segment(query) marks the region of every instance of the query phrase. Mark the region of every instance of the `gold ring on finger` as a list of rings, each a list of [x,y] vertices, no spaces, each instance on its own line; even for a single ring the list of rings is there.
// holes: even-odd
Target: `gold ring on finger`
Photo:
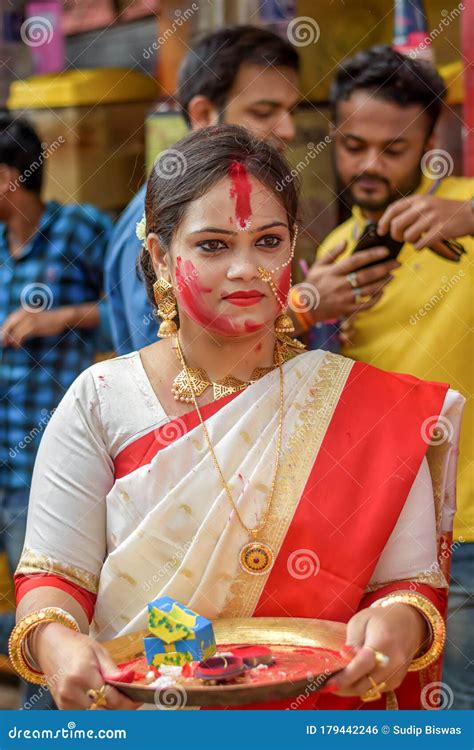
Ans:
[[[361,288],[357,287],[353,289],[354,299],[354,300],[356,304],[360,304],[363,302],[363,298],[361,294]]]
[[[371,684],[371,688],[361,695],[361,700],[364,702],[373,702],[379,700],[382,696],[382,691],[386,689],[386,683],[384,682],[377,684],[375,680],[368,674],[367,677]]]
[[[357,274],[356,272],[350,272],[346,277],[347,280],[350,284],[353,289],[357,289],[358,285]]]
[[[382,652],[377,650],[371,646],[366,644],[365,647],[369,649],[374,653],[375,661],[377,666],[382,668],[388,666],[390,661],[390,657]]]
[[[105,693],[106,685],[104,684],[98,689],[92,689],[87,690],[87,696],[91,699],[92,703],[90,707],[91,709],[107,705],[107,701]]]

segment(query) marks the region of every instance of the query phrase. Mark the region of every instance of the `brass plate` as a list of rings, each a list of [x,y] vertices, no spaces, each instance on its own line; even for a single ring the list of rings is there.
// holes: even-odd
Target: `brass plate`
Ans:
[[[339,651],[345,641],[346,624],[308,618],[257,618],[237,618],[216,620],[213,624],[217,645],[242,645],[249,644],[256,645],[306,647],[317,647]],[[112,685],[137,702],[155,704],[161,708],[182,708],[186,707],[243,705],[296,697],[308,686],[308,679],[293,681],[286,681],[255,685],[235,684],[212,686],[205,685],[180,687],[161,690],[137,683],[126,684],[113,681],[107,681]],[[130,661],[143,655],[143,637],[149,633],[146,629],[102,643],[116,663]],[[310,679],[314,682],[317,674]],[[319,688],[325,683],[321,680]]]

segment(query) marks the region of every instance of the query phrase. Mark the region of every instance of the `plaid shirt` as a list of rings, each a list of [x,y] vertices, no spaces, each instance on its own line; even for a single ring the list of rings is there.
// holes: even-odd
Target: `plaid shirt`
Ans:
[[[16,258],[9,254],[6,225],[0,222],[0,327],[10,314],[21,306],[32,309],[49,309],[99,300],[102,292],[104,254],[112,229],[112,222],[107,215],[88,205],[62,205],[52,201],[47,203],[37,232]],[[92,363],[96,346],[97,329],[64,330],[60,335],[31,338],[19,349],[0,346],[0,488],[13,489],[29,487],[36,453],[42,433],[54,409],[78,374]]]

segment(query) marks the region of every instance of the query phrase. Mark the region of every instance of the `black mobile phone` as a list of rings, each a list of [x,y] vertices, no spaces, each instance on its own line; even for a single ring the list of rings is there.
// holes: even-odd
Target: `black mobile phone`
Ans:
[[[354,248],[353,253],[379,246],[386,247],[389,251],[389,255],[379,260],[372,261],[361,268],[367,268],[374,265],[391,260],[395,260],[398,256],[405,242],[394,240],[389,233],[382,236],[377,233],[377,226],[376,222],[369,221],[365,227],[362,234]],[[444,259],[455,262],[459,262],[462,256],[466,252],[462,244],[455,240],[440,240],[434,249],[428,248]]]
[[[404,244],[404,241],[398,241],[394,239],[388,234],[382,236],[377,233],[377,226],[376,222],[369,221],[367,224],[352,253],[354,253],[380,246],[385,247],[389,250],[389,255],[381,259],[370,262],[361,268],[367,268],[374,265],[391,260],[395,260]]]

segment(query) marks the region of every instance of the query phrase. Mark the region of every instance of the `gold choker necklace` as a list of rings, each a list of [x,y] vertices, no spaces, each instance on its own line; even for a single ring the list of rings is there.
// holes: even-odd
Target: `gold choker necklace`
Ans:
[[[174,379],[171,390],[176,401],[188,403],[193,403],[193,396],[199,397],[207,388],[212,386],[214,400],[218,399],[244,389],[285,362],[292,358],[305,349],[304,345],[297,340],[280,333],[275,344],[273,357],[274,365],[269,367],[261,367],[254,369],[249,380],[245,381],[230,375],[218,381],[212,381],[204,369],[200,368],[183,367],[181,371]],[[176,353],[181,362],[180,351],[180,345],[177,338]]]

